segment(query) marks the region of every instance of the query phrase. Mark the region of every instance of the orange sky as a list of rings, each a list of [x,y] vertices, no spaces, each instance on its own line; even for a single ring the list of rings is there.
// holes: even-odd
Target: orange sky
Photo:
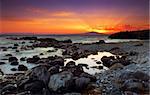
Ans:
[[[26,14],[22,16],[22,14],[15,16],[8,15],[3,17],[0,21],[1,27],[0,32],[3,33],[26,33],[45,34],[72,34],[85,32],[89,32],[93,31],[101,33],[112,33],[122,31],[130,30],[147,29],[149,28],[148,16],[147,15],[143,15],[137,14],[138,10],[130,10],[127,12],[125,12],[121,10],[112,9],[106,10],[105,9],[101,10],[89,10],[85,12],[81,12],[70,10],[62,9],[64,10],[59,10],[51,11],[45,8],[36,8],[33,7],[29,8],[24,8],[23,12],[25,13],[26,11]],[[10,12],[5,12],[8,14],[14,14]]]

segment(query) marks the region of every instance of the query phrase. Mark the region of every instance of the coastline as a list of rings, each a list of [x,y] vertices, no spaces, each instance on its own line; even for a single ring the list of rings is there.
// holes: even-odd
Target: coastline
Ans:
[[[7,93],[5,89],[9,87],[11,86],[5,87],[8,85],[13,84],[11,87],[15,88],[12,90],[7,90],[11,92],[8,93],[25,93],[23,94],[28,93],[28,90],[29,90],[32,95],[36,95],[35,89],[36,90],[41,89],[45,88],[48,93],[44,95],[49,95],[51,92],[55,95],[60,95],[58,94],[65,95],[108,95],[106,94],[115,95],[121,95],[123,94],[128,95],[127,93],[131,92],[129,93],[140,95],[143,91],[140,90],[144,89],[145,94],[148,94],[148,90],[149,86],[147,86],[148,83],[147,78],[149,78],[149,68],[150,70],[149,61],[149,41],[138,41],[130,42],[110,43],[106,43],[102,41],[95,43],[82,44],[80,43],[73,43],[69,40],[61,41],[59,41],[52,39],[49,41],[51,39],[41,39],[37,41],[33,41],[30,46],[28,46],[22,50],[30,49],[40,47],[53,47],[58,49],[64,49],[63,53],[63,57],[56,57],[58,56],[43,59],[36,56],[32,58],[27,58],[26,60],[30,62],[39,61],[34,63],[40,65],[40,66],[35,67],[26,71],[26,68],[25,72],[12,75],[6,75],[1,73],[1,78],[0,83],[2,86],[2,90],[0,92],[3,93]],[[72,62],[68,63],[68,65],[64,66],[64,59],[68,57],[68,56],[74,59],[75,60],[86,57],[92,54],[97,54],[97,52],[109,52],[115,55],[116,57],[121,56],[122,59],[118,58],[112,59],[108,57],[107,60],[113,62],[113,65],[107,67],[109,68],[109,69],[97,74],[93,75],[84,72],[83,67],[86,64],[82,64],[82,66],[76,65],[76,64]],[[136,78],[136,82],[132,81],[127,84],[130,86],[129,87],[125,85],[125,83],[121,80],[119,79],[126,78],[127,76],[127,80],[131,80],[133,79],[129,77],[130,73],[132,77]],[[66,83],[70,81],[74,81],[79,82],[75,84],[71,83],[67,85],[62,86],[62,84],[57,82],[61,81],[59,79],[63,78],[64,74],[66,77],[60,82]],[[41,88],[38,85],[42,83],[39,81],[43,81],[42,84],[43,85],[43,82],[49,85],[46,87],[44,86]],[[36,79],[31,81],[30,77],[33,78],[33,74],[37,75],[38,78],[34,78]],[[69,88],[74,86],[73,85],[75,86],[74,90],[72,93]],[[145,76],[144,79],[138,78],[137,80],[137,76],[142,76],[140,75]],[[46,91],[41,90],[43,91],[38,95],[43,95]],[[29,82],[29,84],[23,81],[27,78]],[[140,91],[139,92],[135,92],[133,88]],[[128,74],[125,78],[121,75]],[[142,83],[138,80],[142,80],[146,83]],[[39,88],[34,88],[34,85],[37,85]],[[14,50],[17,50],[20,45],[15,45],[18,47]],[[22,89],[18,90],[17,91],[18,87],[22,87]],[[50,82],[48,81],[57,81],[56,83]],[[135,77],[134,75],[135,72],[138,75]],[[9,82],[5,84],[7,85],[2,85],[2,84],[6,82]],[[138,84],[133,86],[129,84]],[[65,89],[59,89],[59,86],[63,88]],[[5,49],[6,48],[1,48],[1,51]],[[119,63],[123,61],[126,63]],[[25,85],[30,88],[28,89],[25,86]],[[141,85],[141,84],[146,86],[138,86]],[[48,64],[47,61],[51,61]],[[104,62],[100,63],[104,65]],[[121,81],[123,83],[118,83]],[[22,67],[23,70],[25,67]],[[20,49],[19,47],[19,51],[21,51]],[[48,52],[52,52],[54,51],[50,51]],[[72,80],[72,78],[76,78],[74,79]],[[81,90],[78,89],[81,88]],[[13,86],[16,85],[18,86]],[[65,94],[68,93],[70,94]],[[116,94],[119,93],[121,94]]]

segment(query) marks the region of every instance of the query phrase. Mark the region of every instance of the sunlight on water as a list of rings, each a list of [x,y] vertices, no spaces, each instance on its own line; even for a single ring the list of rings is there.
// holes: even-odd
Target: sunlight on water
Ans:
[[[73,61],[77,63],[75,64],[81,64],[79,63],[86,64],[87,64],[89,68],[90,69],[88,69],[84,67],[84,71],[89,73],[90,74],[100,73],[101,72],[108,69],[109,68],[105,67],[101,64],[98,64],[95,62],[100,61],[102,60],[100,59],[104,56],[116,56],[108,52],[98,52],[98,55],[90,55],[86,58],[81,58],[77,60],[70,59],[66,59],[66,60],[65,64],[69,62],[69,61]],[[95,68],[90,68],[94,66],[103,66],[104,67],[104,68],[100,70]]]

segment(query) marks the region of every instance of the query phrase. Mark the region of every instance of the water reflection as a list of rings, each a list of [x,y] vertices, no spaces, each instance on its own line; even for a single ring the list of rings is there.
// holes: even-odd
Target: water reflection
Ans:
[[[96,55],[90,55],[86,58],[81,58],[77,60],[69,59],[71,58],[67,59],[66,60],[65,64],[69,62],[69,61],[73,61],[77,63],[75,64],[81,64],[79,63],[88,64],[89,69],[88,69],[84,67],[84,71],[89,73],[90,74],[100,73],[101,72],[108,69],[108,68],[102,65],[103,64],[98,64],[95,62],[100,61],[102,60],[100,59],[104,56],[116,56],[108,52],[98,52],[98,54]],[[94,68],[90,68],[94,66],[103,66],[104,68],[100,70],[101,69]]]

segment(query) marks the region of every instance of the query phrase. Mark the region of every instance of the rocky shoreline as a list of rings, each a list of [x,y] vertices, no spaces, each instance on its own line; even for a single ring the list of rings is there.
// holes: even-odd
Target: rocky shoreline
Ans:
[[[21,46],[17,43],[12,46],[8,47],[0,47],[0,51],[6,51],[9,49],[13,49],[17,52],[24,50],[34,49],[38,47],[53,47],[57,50],[58,49],[63,49],[62,56],[50,56],[46,58],[40,58],[38,55],[27,58],[24,57],[19,59],[11,54],[4,55],[8,58],[3,60],[8,60],[9,63],[14,66],[17,66],[17,68],[12,68],[11,71],[23,71],[18,73],[12,74],[6,74],[0,69],[0,91],[1,95],[149,95],[149,80],[150,76],[149,71],[150,68],[149,63],[149,41],[128,42],[120,43],[105,43],[105,41],[101,40],[99,42],[86,44],[74,43],[70,40],[59,41],[55,39],[49,38],[25,37],[21,38],[12,38],[12,40],[23,40],[22,44],[25,46]],[[101,64],[104,66],[99,66],[95,67],[101,69],[106,66],[109,69],[102,72],[92,75],[84,71],[83,67],[88,67],[88,63],[86,64],[77,64],[73,61],[69,61],[66,65],[65,62],[65,58],[71,58],[74,60],[78,60],[78,59],[87,57],[92,54],[96,54],[101,51],[106,51],[116,55],[117,56],[103,56],[97,64]],[[19,64],[19,60],[21,61],[25,61],[29,64],[34,64],[38,65],[30,69],[23,64]],[[31,45],[26,45],[26,40],[30,41]],[[8,64],[4,62],[0,62],[0,65]],[[52,49],[46,52],[55,52]],[[40,55],[45,55],[41,53]]]

